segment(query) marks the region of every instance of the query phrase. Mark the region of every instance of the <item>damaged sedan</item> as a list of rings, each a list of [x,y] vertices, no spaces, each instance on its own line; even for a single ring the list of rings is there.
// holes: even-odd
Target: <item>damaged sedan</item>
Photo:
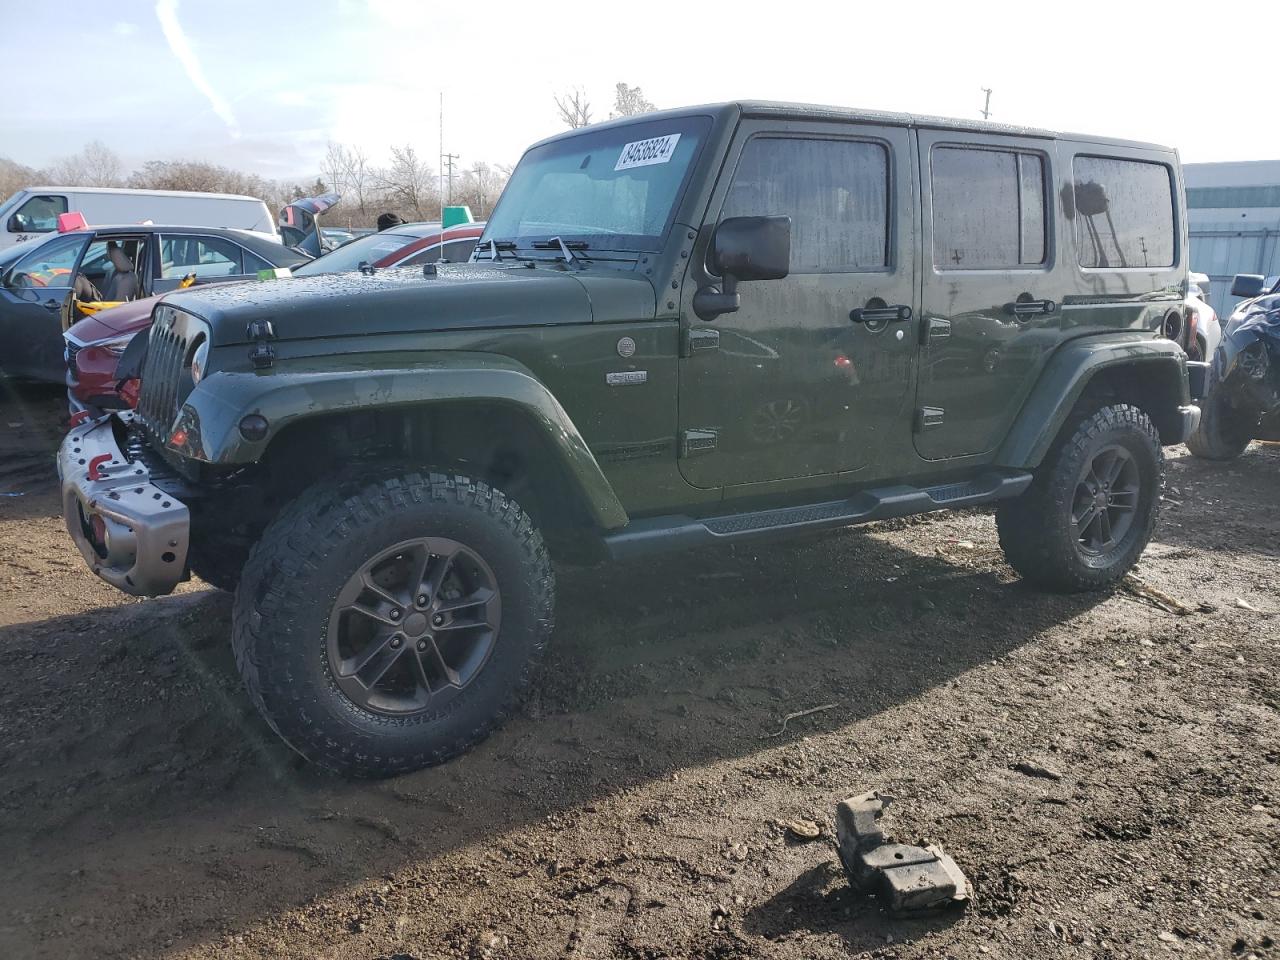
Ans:
[[[1239,456],[1253,439],[1280,441],[1280,282],[1257,275],[1236,275],[1231,294],[1248,299],[1238,305],[1226,324],[1221,342],[1212,358],[1200,422],[1186,443],[1194,455],[1207,459],[1226,460]]]

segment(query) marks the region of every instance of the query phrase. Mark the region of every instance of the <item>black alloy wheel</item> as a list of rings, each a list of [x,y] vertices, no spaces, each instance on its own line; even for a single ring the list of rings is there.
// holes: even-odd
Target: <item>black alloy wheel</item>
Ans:
[[[338,594],[328,626],[327,649],[329,667],[340,689],[356,705],[376,713],[399,716],[441,708],[471,682],[491,655],[501,622],[501,597],[493,571],[477,553],[457,542],[443,537],[423,537],[393,545],[361,565]]]

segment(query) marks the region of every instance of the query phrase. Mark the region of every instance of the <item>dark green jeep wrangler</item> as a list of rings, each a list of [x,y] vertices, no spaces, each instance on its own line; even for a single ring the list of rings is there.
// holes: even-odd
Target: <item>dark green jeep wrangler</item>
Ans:
[[[1184,352],[1157,333],[1186,293],[1187,236],[1180,165],[1172,149],[991,125],[771,103],[736,103],[653,114],[578,130],[538,143],[523,156],[470,263],[195,290],[158,308],[146,348],[139,410],[74,427],[59,454],[68,529],[94,572],[132,595],[164,595],[193,573],[235,594],[233,645],[250,695],[274,729],[306,758],[351,775],[387,775],[442,761],[478,742],[507,711],[553,629],[553,560],[618,559],[992,502],[1007,559],[1026,579],[1060,590],[1100,589],[1122,577],[1149,542],[1162,490],[1162,446],[1182,442],[1195,422]]]

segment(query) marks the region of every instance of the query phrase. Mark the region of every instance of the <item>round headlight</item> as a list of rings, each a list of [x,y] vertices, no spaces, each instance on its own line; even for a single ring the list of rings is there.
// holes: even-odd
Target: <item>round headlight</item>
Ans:
[[[203,338],[192,354],[190,365],[191,375],[193,383],[198,384],[206,371],[209,349],[209,341]]]

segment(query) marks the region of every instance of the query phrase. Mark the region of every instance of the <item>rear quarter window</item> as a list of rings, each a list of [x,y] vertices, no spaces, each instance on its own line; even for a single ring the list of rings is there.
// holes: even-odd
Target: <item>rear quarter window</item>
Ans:
[[[1176,254],[1172,172],[1168,166],[1158,162],[1084,155],[1077,155],[1073,160],[1075,240],[1079,265],[1087,269],[1115,269],[1169,267],[1175,264]]]

